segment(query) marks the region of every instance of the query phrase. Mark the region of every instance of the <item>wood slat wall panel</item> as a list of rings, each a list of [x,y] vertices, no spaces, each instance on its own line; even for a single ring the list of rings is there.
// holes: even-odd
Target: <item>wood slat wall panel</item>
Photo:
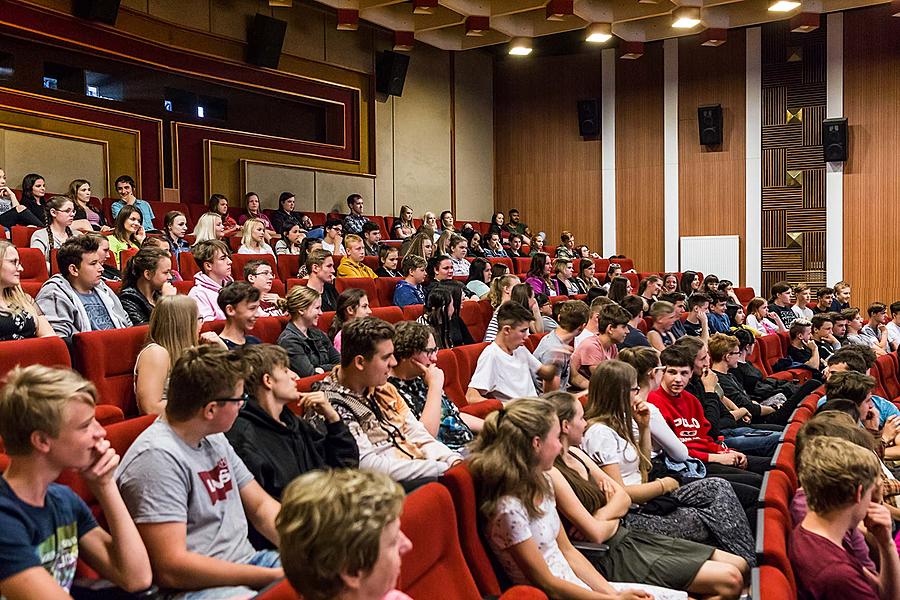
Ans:
[[[598,53],[552,57],[531,57],[527,60],[499,60],[495,63],[494,84],[495,209],[506,212],[513,207],[520,209],[523,220],[535,230],[542,229],[548,232],[548,245],[559,245],[558,233],[566,228],[573,232],[577,242],[587,244],[597,252],[601,247],[601,144],[600,139],[585,141],[578,134],[577,100],[600,97],[601,83],[600,58]]]
[[[864,308],[871,302],[877,300],[889,303],[900,299],[900,261],[896,259],[897,225],[900,221],[900,177],[897,173],[898,142],[900,134],[900,18],[891,18],[890,4],[844,13],[844,114],[849,120],[849,158],[844,171],[844,277],[852,283],[853,304]]]
[[[642,271],[660,271],[664,269],[664,241],[663,62],[662,42],[645,45],[645,55],[638,60],[616,60],[616,224],[618,253],[631,257]]]
[[[736,235],[740,236],[740,280],[745,280],[745,173],[746,106],[745,93],[745,48],[744,30],[731,30],[728,44],[717,47],[702,46],[695,37],[679,38],[679,87],[678,91],[679,135],[679,226],[681,236]],[[715,148],[702,147],[699,142],[697,110],[700,105],[721,104],[723,111],[723,145]]]

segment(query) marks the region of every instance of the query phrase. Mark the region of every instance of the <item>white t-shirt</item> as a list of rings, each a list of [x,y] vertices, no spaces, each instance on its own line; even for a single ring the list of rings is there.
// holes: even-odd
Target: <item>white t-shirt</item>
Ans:
[[[892,349],[900,347],[900,327],[891,320],[886,326],[888,333],[888,340],[890,345]]]
[[[574,339],[574,348],[578,349],[577,348],[581,342],[587,339],[596,334],[589,330],[585,329]]]
[[[343,244],[338,245],[337,247],[323,239],[322,242],[322,249],[330,252],[334,255],[346,255],[346,253]]]
[[[798,318],[806,319],[807,320],[811,320],[813,316],[813,311],[809,307],[801,308],[796,304],[791,307],[792,311],[796,314]]]
[[[505,400],[523,397],[537,397],[537,392],[533,380],[534,373],[541,367],[541,363],[532,355],[526,347],[521,346],[515,350],[512,355],[508,354],[495,343],[491,343],[484,350],[479,357],[475,371],[468,386],[483,392],[494,398]]]
[[[625,485],[636,485],[642,483],[638,450],[605,424],[598,423],[590,425],[585,432],[580,448],[601,466],[616,464],[619,466],[621,477]]]

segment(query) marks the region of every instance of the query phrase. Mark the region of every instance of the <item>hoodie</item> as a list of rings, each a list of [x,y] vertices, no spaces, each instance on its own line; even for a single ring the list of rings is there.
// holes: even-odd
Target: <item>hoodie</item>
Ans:
[[[225,315],[217,303],[218,294],[224,285],[215,282],[208,276],[202,273],[197,273],[194,277],[194,287],[189,291],[188,296],[194,299],[198,307],[199,317],[205,322],[225,319]],[[232,282],[233,278],[228,278],[222,283],[226,284]]]
[[[68,280],[59,273],[49,278],[42,286],[36,298],[37,303],[58,336],[65,339],[71,338],[74,334],[91,331],[92,327],[88,314],[80,298]],[[124,328],[133,326],[119,299],[102,280],[94,289],[107,310],[115,328]]]

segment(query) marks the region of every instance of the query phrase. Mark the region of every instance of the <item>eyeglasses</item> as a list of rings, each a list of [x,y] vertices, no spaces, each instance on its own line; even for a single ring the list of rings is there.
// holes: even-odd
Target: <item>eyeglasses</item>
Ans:
[[[739,355],[741,354],[740,350],[735,350],[737,351],[732,351],[727,354],[730,356],[734,356]]]
[[[218,398],[211,400],[214,402],[235,402],[242,403],[247,402],[250,398],[249,393],[245,392],[240,397],[234,398]]]
[[[438,353],[439,348],[435,347],[428,347],[423,350],[423,352],[429,355],[434,355]]]
[[[273,276],[273,271],[269,270],[261,270],[263,271],[258,271],[254,274],[257,276],[265,276],[269,277]]]
[[[630,388],[631,392],[636,393],[640,392],[641,388],[637,385]]]

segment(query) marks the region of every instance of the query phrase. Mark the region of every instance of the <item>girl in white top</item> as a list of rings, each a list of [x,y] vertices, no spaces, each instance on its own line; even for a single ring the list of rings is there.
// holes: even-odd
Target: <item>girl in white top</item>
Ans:
[[[71,226],[74,220],[75,209],[73,201],[65,196],[54,196],[45,204],[46,227],[35,231],[31,236],[30,247],[40,249],[45,257],[49,273],[50,269],[50,249],[58,248],[69,238],[80,234],[72,231]]]
[[[761,335],[767,335],[783,331],[787,331],[779,316],[775,313],[770,313],[768,307],[768,302],[763,298],[759,297],[755,297],[747,304],[746,319],[746,324],[757,331]]]
[[[266,242],[266,234],[265,223],[261,220],[252,218],[245,221],[242,233],[242,240],[237,254],[268,254],[275,256],[274,252],[270,245]]]
[[[225,229],[220,215],[212,212],[201,215],[197,221],[193,234],[195,238],[194,246],[203,241],[215,239],[222,240],[225,235]]]
[[[479,509],[486,519],[485,535],[492,550],[513,583],[533,585],[542,589],[548,596],[564,600],[642,600],[654,598],[652,593],[635,584],[610,584],[572,544],[560,522],[548,473],[562,448],[560,424],[553,404],[544,399],[522,398],[488,416],[468,462],[479,501]]]

